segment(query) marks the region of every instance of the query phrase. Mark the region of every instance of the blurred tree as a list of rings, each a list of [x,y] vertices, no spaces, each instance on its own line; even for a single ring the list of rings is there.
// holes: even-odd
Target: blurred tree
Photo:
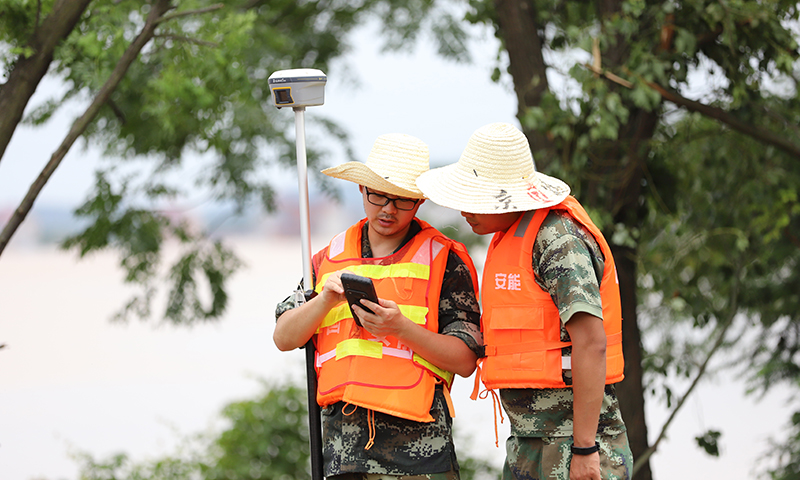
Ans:
[[[135,461],[125,454],[112,455],[105,459],[97,460],[87,453],[75,455],[80,465],[80,480],[296,480],[310,478],[308,432],[304,389],[291,384],[278,384],[263,382],[264,394],[254,399],[231,403],[223,409],[222,416],[228,425],[224,431],[188,439],[175,454],[154,460]],[[499,470],[485,459],[459,454],[462,480],[486,480],[499,477]]]
[[[119,251],[127,282],[142,285],[142,294],[133,298],[119,315],[148,317],[161,274],[173,282],[163,317],[176,323],[218,318],[227,304],[226,278],[240,266],[233,252],[172,212],[161,210],[165,204],[186,200],[190,190],[201,191],[201,200],[233,203],[238,211],[256,200],[268,210],[274,209],[273,189],[266,180],[265,169],[271,165],[291,164],[295,143],[286,135],[292,125],[268,104],[269,91],[266,80],[270,71],[295,67],[327,67],[327,63],[346,48],[337,39],[354,24],[358,8],[329,12],[316,3],[238,1],[221,4],[201,0],[180,2],[180,9],[171,1],[42,1],[0,0],[0,65],[4,66],[6,82],[0,85],[0,158],[37,86],[47,72],[68,86],[63,96],[51,99],[28,113],[25,122],[36,125],[44,123],[69,100],[89,101],[89,107],[77,121],[0,234],[1,253],[55,169],[78,138],[99,144],[114,161],[110,167],[97,173],[96,189],[76,214],[91,221],[87,229],[65,242],[65,247],[78,249],[82,256],[99,249],[113,248]],[[165,239],[174,239],[180,246],[178,258],[166,274],[160,273]],[[336,138],[347,138],[335,125],[323,119],[319,122]],[[192,167],[198,176],[187,179],[185,159],[202,164]],[[312,146],[309,152],[309,165],[315,165],[321,158]]]
[[[650,239],[640,249],[644,300],[641,309],[645,329],[660,340],[646,360],[654,372],[688,378],[697,375],[697,370],[711,370],[710,356],[722,357],[716,367],[734,367],[739,377],[748,379],[750,390],[764,392],[780,382],[796,388],[800,371],[797,366],[800,320],[800,205],[796,187],[800,182],[800,165],[796,159],[696,113],[679,120],[655,146],[654,156],[673,167],[674,188],[679,192],[670,211],[650,215],[644,226],[643,237]],[[799,467],[800,445],[790,436],[776,449],[779,468],[795,472]],[[665,376],[654,376],[651,388],[662,391],[670,403],[681,403],[687,395],[672,395],[675,389]],[[774,100],[764,102],[763,107],[780,115],[790,115],[795,103]],[[719,430],[698,436],[698,443],[709,452],[721,441]],[[663,428],[654,445],[664,436]],[[796,414],[792,420],[795,429]]]
[[[280,386],[264,384],[266,394],[256,399],[233,403],[224,408],[222,415],[231,426],[213,441],[212,458],[204,469],[204,478],[210,480],[242,479],[265,480],[279,480],[311,477],[308,432],[308,423],[305,390],[293,385]]]
[[[78,138],[101,147],[111,162],[97,174],[96,187],[76,213],[90,225],[64,243],[84,255],[107,247],[119,251],[127,282],[141,286],[141,293],[130,300],[117,317],[152,317],[152,302],[162,281],[172,282],[163,317],[178,324],[219,318],[227,304],[226,280],[240,265],[233,252],[212,238],[214,226],[205,231],[183,220],[180,210],[207,201],[234,206],[236,215],[254,203],[271,212],[275,207],[272,178],[277,168],[295,166],[294,125],[286,111],[279,112],[271,103],[267,77],[274,71],[291,68],[316,68],[327,71],[331,61],[348,51],[347,33],[371,14],[380,16],[386,23],[387,42],[397,45],[412,38],[433,7],[430,2],[364,0],[359,2],[238,0],[221,3],[209,1],[131,0],[0,0],[0,161],[19,123],[41,125],[70,100],[88,105],[0,233],[0,254],[25,218],[45,184]],[[67,91],[32,109],[26,107],[45,74],[62,81]],[[316,114],[312,120],[340,144],[346,156],[352,157],[345,132],[332,122]],[[164,242],[169,239],[179,244],[179,253],[170,267],[164,269]],[[326,152],[308,143],[309,170],[317,172]],[[431,28],[452,20],[451,15],[430,15]],[[464,48],[452,35],[445,44],[450,51]],[[322,189],[331,193],[327,177],[318,175]]]
[[[798,8],[796,2],[775,0],[761,2],[700,0],[604,0],[588,2],[553,0],[470,0],[469,20],[490,25],[502,42],[519,104],[518,117],[533,147],[538,168],[566,180],[609,239],[617,264],[623,303],[623,331],[626,377],[617,389],[638,469],[637,479],[650,479],[648,434],[644,416],[646,381],[642,367],[656,362],[643,351],[637,310],[646,306],[639,298],[638,282],[646,279],[665,309],[683,305],[674,298],[683,299],[694,308],[670,312],[673,317],[690,318],[698,327],[717,328],[721,347],[708,342],[687,362],[662,357],[662,373],[677,372],[699,379],[707,369],[709,357],[734,340],[723,332],[738,314],[766,330],[775,323],[797,325],[796,295],[785,296],[795,281],[798,228],[798,203],[795,191],[800,153],[798,122]],[[796,362],[794,337],[778,347],[782,366]],[[674,241],[693,249],[690,261],[686,249],[671,257],[666,244]],[[699,262],[688,277],[675,264],[680,261]],[[748,362],[752,373],[779,360],[772,357],[769,362]],[[797,381],[796,368],[780,370]],[[684,278],[680,290],[672,288]]]

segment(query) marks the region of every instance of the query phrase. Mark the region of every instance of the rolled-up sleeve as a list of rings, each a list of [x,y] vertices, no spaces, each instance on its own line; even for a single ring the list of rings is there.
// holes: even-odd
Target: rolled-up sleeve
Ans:
[[[480,310],[477,295],[474,289],[470,270],[464,262],[454,252],[449,252],[439,303],[439,333],[458,337],[478,356],[482,355],[483,338],[480,329]]]

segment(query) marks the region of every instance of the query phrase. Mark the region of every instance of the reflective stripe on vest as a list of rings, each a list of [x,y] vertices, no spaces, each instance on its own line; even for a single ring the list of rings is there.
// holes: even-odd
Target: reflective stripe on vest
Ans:
[[[352,318],[349,306],[345,303],[341,303],[333,308],[323,320],[318,328],[316,333],[320,332],[322,328],[329,327],[343,320]],[[426,322],[426,317],[429,311],[428,307],[411,305],[406,305],[398,304],[401,313],[415,323],[424,326]]]
[[[412,359],[417,363],[434,372],[439,377],[445,380],[448,385],[452,384],[454,374],[442,369],[431,363],[419,355],[409,350],[388,347],[375,340],[353,339],[341,341],[334,349],[316,356],[316,368],[321,367],[324,362],[334,359],[338,360],[347,356],[354,355],[359,355],[374,358],[380,358],[385,355],[399,358]]]

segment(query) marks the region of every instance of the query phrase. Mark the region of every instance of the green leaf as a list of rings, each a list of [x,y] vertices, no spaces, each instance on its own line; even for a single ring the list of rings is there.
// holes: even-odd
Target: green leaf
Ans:
[[[700,447],[708,454],[712,456],[718,457],[720,456],[719,445],[719,439],[721,436],[721,432],[714,430],[709,430],[702,435],[694,438],[698,445]]]

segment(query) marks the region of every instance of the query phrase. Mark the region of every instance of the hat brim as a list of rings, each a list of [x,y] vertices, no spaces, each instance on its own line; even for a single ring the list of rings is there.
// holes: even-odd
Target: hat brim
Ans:
[[[540,209],[555,205],[563,201],[570,194],[570,188],[566,183],[556,178],[537,172],[534,179],[522,180],[512,184],[498,184],[485,179],[470,175],[456,164],[433,169],[420,175],[416,181],[417,185],[427,198],[439,205],[464,212],[478,214],[493,214]]]
[[[349,181],[362,185],[372,190],[380,191],[388,194],[406,198],[420,199],[427,198],[417,186],[412,184],[400,186],[388,181],[366,165],[364,163],[353,161],[322,170],[322,173],[331,177]]]

